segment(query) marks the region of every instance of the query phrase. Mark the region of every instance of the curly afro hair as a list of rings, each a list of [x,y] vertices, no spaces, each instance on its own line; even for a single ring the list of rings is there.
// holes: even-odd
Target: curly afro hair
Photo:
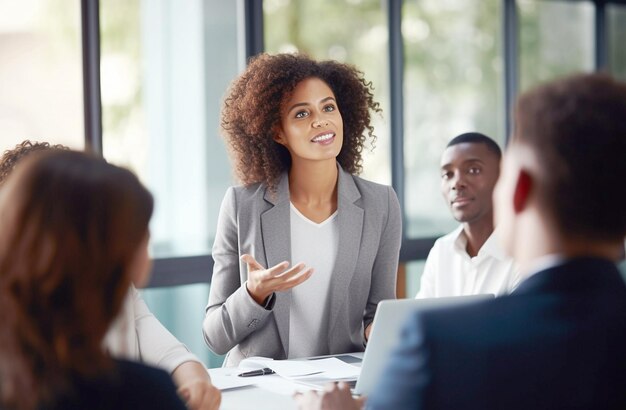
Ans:
[[[5,181],[12,172],[15,167],[21,160],[23,158],[34,152],[52,149],[69,150],[69,148],[60,144],[52,145],[47,142],[31,142],[30,140],[26,140],[17,145],[14,149],[5,151],[0,159],[0,186],[4,184]]]
[[[380,112],[379,104],[374,101],[371,82],[367,82],[360,71],[353,66],[333,61],[316,61],[303,54],[261,54],[251,60],[246,70],[230,86],[221,112],[221,128],[234,162],[236,175],[245,186],[263,182],[274,192],[281,174],[290,169],[291,159],[288,150],[273,139],[277,127],[280,123],[281,108],[291,96],[296,86],[305,79],[313,77],[323,80],[333,91],[343,119],[344,136],[342,149],[336,159],[345,171],[358,175],[362,170],[362,153],[367,137],[371,138],[372,147],[376,139],[370,120],[370,111]]]

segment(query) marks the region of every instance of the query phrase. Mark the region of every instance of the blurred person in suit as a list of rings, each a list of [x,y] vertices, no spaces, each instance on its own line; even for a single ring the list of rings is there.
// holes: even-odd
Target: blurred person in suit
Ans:
[[[545,409],[568,408],[593,409],[625,409],[626,403],[626,287],[615,264],[622,254],[626,232],[626,192],[623,188],[626,177],[626,85],[605,74],[580,74],[548,83],[523,94],[515,107],[515,130],[503,161],[501,176],[494,193],[495,217],[505,250],[515,258],[526,278],[511,295],[463,307],[448,308],[415,314],[406,324],[402,342],[392,355],[379,385],[366,404],[367,409]],[[326,394],[308,393],[297,398],[304,409],[359,408],[345,385],[331,387]]]

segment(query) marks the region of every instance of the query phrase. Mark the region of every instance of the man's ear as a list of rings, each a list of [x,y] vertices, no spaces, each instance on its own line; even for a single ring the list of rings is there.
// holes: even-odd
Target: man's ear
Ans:
[[[527,207],[531,191],[532,190],[533,180],[530,174],[525,170],[521,169],[518,174],[517,181],[515,187],[513,202],[513,207],[516,214],[521,212]]]

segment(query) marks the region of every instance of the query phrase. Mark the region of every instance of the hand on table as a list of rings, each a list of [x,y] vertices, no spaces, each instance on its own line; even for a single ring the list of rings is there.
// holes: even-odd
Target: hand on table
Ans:
[[[326,385],[323,392],[311,391],[304,393],[296,393],[293,399],[297,402],[299,410],[358,410],[362,408],[365,402],[364,396],[357,399],[352,398],[349,386],[343,382]]]
[[[282,262],[270,268],[266,269],[261,265],[249,254],[243,254],[240,259],[247,264],[248,270],[248,279],[246,283],[247,290],[253,299],[260,305],[264,305],[267,298],[274,292],[288,290],[307,280],[311,275],[314,269],[308,268],[301,262],[289,269],[289,262]]]
[[[185,383],[178,388],[178,394],[185,402],[188,408],[192,410],[216,410],[219,408],[221,401],[221,392],[208,379],[198,378]]]

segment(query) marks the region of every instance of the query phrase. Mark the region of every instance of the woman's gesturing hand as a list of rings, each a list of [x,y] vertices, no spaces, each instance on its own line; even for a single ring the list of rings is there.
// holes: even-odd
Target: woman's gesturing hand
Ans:
[[[313,268],[306,268],[305,263],[299,263],[289,269],[289,262],[282,262],[268,269],[265,268],[261,265],[249,254],[243,254],[240,259],[247,264],[248,270],[248,279],[246,283],[247,290],[253,299],[260,305],[264,305],[267,298],[274,292],[288,290],[298,285],[308,279],[313,272]]]

